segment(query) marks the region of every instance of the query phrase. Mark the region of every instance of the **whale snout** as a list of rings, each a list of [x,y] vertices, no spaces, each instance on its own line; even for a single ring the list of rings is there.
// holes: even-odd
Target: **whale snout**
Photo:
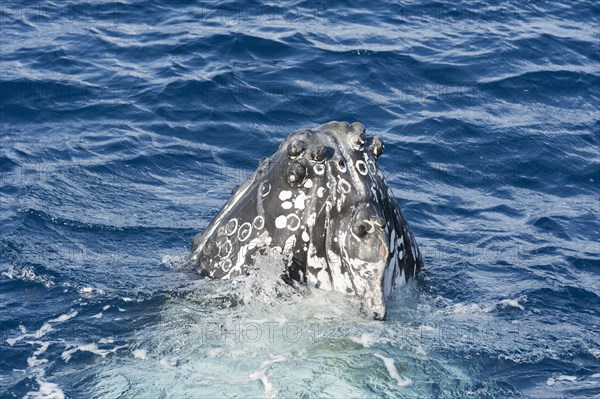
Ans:
[[[387,306],[385,302],[385,299],[382,298],[381,302],[376,304],[370,309],[370,313],[375,320],[379,320],[381,321],[386,320],[387,312]]]
[[[385,321],[386,319],[386,309],[381,310],[383,311],[374,311],[373,314],[374,319],[380,321]]]

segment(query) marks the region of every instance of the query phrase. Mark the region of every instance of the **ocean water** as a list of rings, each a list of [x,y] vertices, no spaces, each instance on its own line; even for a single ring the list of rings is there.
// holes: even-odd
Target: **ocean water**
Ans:
[[[600,44],[600,5],[582,1],[468,1],[350,2],[304,1],[265,2],[207,1],[9,1],[0,1],[0,397],[174,398],[221,397],[591,398],[600,396]],[[271,258],[257,275],[236,281],[202,280],[186,262],[193,236],[205,228],[231,194],[231,189],[251,174],[260,158],[271,155],[289,132],[332,120],[360,121],[387,144],[380,164],[424,255],[426,266],[398,295],[385,323],[363,317],[351,297],[308,289],[295,290],[278,282]]]

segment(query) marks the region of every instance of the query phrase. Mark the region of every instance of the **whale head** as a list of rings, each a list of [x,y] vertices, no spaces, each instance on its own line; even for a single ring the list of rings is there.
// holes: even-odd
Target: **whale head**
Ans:
[[[260,164],[258,169],[234,194],[204,233],[195,239],[192,259],[197,261],[203,275],[218,278],[233,278],[247,273],[257,251],[272,250],[283,255],[282,276],[288,283],[301,282],[321,289],[338,291],[359,297],[365,311],[377,319],[386,318],[386,305],[393,296],[396,288],[406,282],[422,265],[421,256],[403,216],[378,164],[378,159],[385,149],[381,138],[367,138],[365,128],[361,123],[331,122],[320,126],[291,133],[275,154]]]

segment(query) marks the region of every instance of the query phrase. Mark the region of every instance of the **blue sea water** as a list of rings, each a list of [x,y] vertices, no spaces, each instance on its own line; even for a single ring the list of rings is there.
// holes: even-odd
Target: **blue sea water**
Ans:
[[[187,397],[395,397],[417,398],[600,397],[600,23],[600,5],[583,1],[446,1],[370,2],[286,1],[282,2],[190,1],[0,1],[0,310],[0,397],[174,398]],[[260,158],[271,155],[289,132],[333,120],[359,121],[387,144],[380,164],[424,255],[426,266],[399,294],[385,323],[361,316],[351,298],[315,290],[294,290],[275,281],[268,268],[260,275],[236,282],[201,280],[186,262],[193,236],[207,226],[230,195],[231,189],[251,174]]]

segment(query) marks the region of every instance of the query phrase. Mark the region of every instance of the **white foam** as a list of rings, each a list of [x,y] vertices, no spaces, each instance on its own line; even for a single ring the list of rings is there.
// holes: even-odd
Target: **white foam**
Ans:
[[[49,362],[47,359],[38,359],[38,356],[42,354],[47,350],[50,343],[51,342],[36,342],[41,345],[33,354],[32,356],[27,359],[28,366],[31,367],[38,366]]]
[[[216,358],[220,353],[221,355],[222,350],[221,348],[212,348],[207,351],[207,357],[210,358]]]
[[[6,271],[1,273],[3,275],[7,277],[12,280],[32,281],[34,282],[43,284],[47,288],[51,288],[56,284],[47,277],[43,275],[38,277],[33,268],[34,267],[28,266],[18,269],[14,265],[10,265]]]
[[[83,287],[78,290],[80,294],[87,296],[96,293],[101,295],[105,293],[105,291],[104,290],[91,287]]]
[[[65,395],[61,388],[57,384],[48,382],[41,378],[35,379],[39,385],[39,390],[36,392],[29,392],[23,397],[26,399],[64,399]]]
[[[173,360],[165,357],[160,359],[159,364],[162,367],[168,369],[174,368],[176,365],[176,360]]]
[[[99,313],[98,313],[94,315],[90,316],[90,318],[94,318],[99,319],[103,317],[103,313],[101,312]]]
[[[546,385],[551,386],[556,385],[554,384],[558,381],[565,381],[574,382],[578,379],[574,376],[563,375],[559,375],[561,376],[555,377],[557,378],[549,377],[546,382]]]
[[[361,345],[366,348],[371,347],[373,344],[377,342],[377,337],[372,334],[368,333],[363,333],[360,338],[352,337],[351,340]]]
[[[491,312],[494,308],[492,306],[482,305],[474,303],[468,304],[460,304],[460,303],[453,306],[446,312],[449,314],[468,314],[487,313]]]
[[[387,370],[390,377],[396,381],[397,386],[402,387],[408,386],[413,383],[411,379],[400,376],[395,366],[393,359],[384,356],[378,353],[375,353],[374,356],[380,358],[383,362]]]
[[[19,325],[19,329],[21,333],[20,335],[14,338],[10,338],[6,339],[6,343],[7,342],[9,346],[12,346],[17,342],[21,341],[26,337],[27,333],[25,326],[21,325]]]
[[[66,362],[69,362],[73,354],[78,351],[85,352],[90,352],[103,358],[105,358],[108,354],[116,352],[120,347],[116,347],[110,350],[104,349],[99,349],[96,344],[88,344],[84,345],[80,345],[70,349],[66,350],[61,354],[61,358]]]
[[[561,375],[556,379],[559,381],[568,381],[573,382],[577,380],[577,377],[575,376]]]
[[[147,354],[146,350],[142,349],[134,349],[132,353],[134,357],[135,358],[143,360],[147,360]]]
[[[250,374],[249,377],[250,380],[259,380],[262,382],[265,389],[263,397],[266,398],[273,398],[277,397],[277,391],[269,380],[266,371],[273,363],[281,362],[287,360],[284,356],[278,355],[274,355],[270,354],[271,359],[263,362],[258,370]]]
[[[498,305],[502,308],[505,309],[510,307],[515,308],[517,308],[521,310],[524,310],[524,306],[520,304],[518,299],[504,299],[500,301],[499,301]]]
[[[16,343],[26,338],[40,339],[53,329],[52,325],[61,323],[70,319],[76,316],[78,312],[73,310],[70,313],[62,315],[54,319],[52,319],[46,322],[36,331],[34,333],[28,334],[26,329],[23,325],[19,325],[19,327],[21,334],[17,337],[5,339],[9,346],[12,346]]]
[[[60,316],[57,318],[49,320],[50,323],[60,323],[71,319],[77,315],[78,313],[77,311],[73,310],[71,312]]]

